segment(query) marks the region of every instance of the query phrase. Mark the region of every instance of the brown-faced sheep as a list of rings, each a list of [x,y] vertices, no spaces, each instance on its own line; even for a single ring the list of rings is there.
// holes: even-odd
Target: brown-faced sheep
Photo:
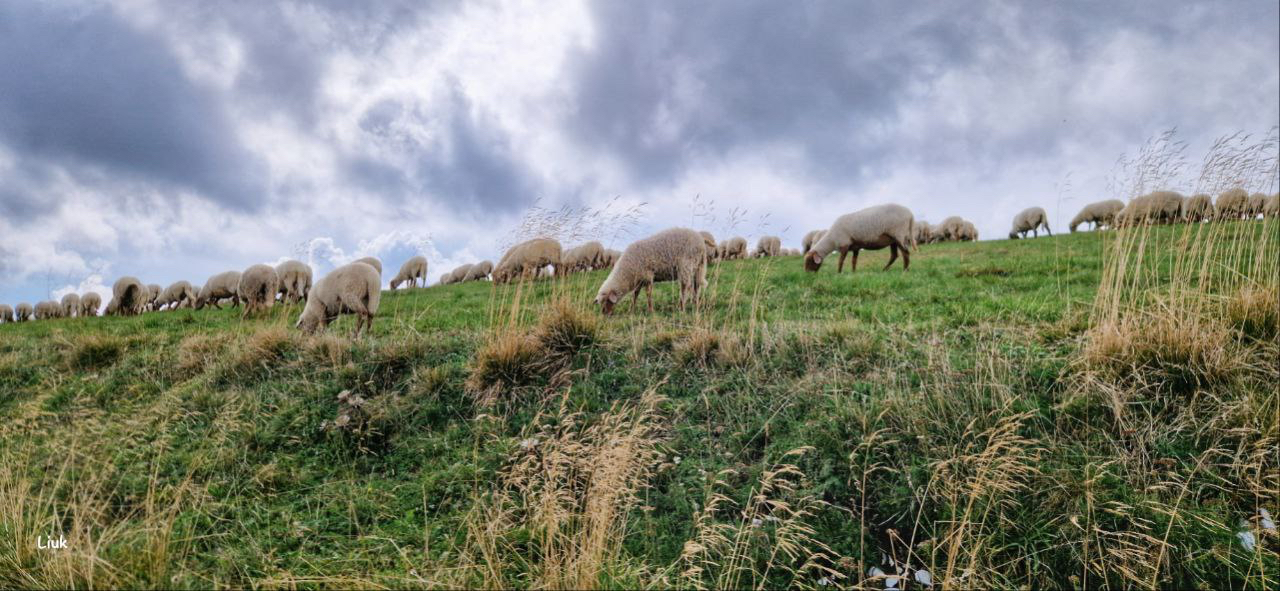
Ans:
[[[414,288],[418,286],[419,279],[425,288],[428,268],[428,262],[426,258],[419,255],[411,258],[404,263],[396,275],[390,282],[390,288],[393,290],[397,289],[401,284],[408,283],[408,288]]]
[[[776,236],[763,236],[758,241],[757,246],[753,254],[754,258],[772,257],[780,256],[781,246],[781,239]]]
[[[381,273],[368,264],[357,262],[336,268],[316,284],[295,326],[307,334],[313,334],[324,329],[341,314],[354,314],[358,316],[354,333],[357,337],[372,330],[373,318],[379,309]]]
[[[1215,205],[1218,219],[1222,220],[1231,219],[1239,219],[1245,216],[1246,211],[1248,207],[1249,196],[1247,192],[1240,188],[1234,188],[1223,192],[1218,197]]]
[[[1092,229],[1096,230],[1104,226],[1113,226],[1116,216],[1125,206],[1123,202],[1115,199],[1111,199],[1088,204],[1082,208],[1078,214],[1074,217],[1069,225],[1070,232],[1074,233],[1079,226],[1088,223],[1094,224]]]
[[[193,286],[187,281],[181,280],[171,284],[165,288],[155,303],[158,309],[167,309],[171,310],[186,307],[193,307],[196,299],[196,295]]]
[[[846,255],[852,251],[851,272],[855,271],[859,249],[876,250],[886,247],[891,248],[890,259],[884,270],[891,267],[901,252],[904,270],[909,269],[909,253],[914,244],[914,217],[908,208],[894,204],[881,204],[841,216],[836,219],[823,237],[814,244],[804,258],[804,266],[807,271],[817,272],[827,254],[839,249],[840,257],[837,272],[841,272]]]
[[[358,262],[367,264],[374,268],[378,273],[381,276],[383,269],[381,261],[375,257],[370,256],[368,257],[363,257],[352,262]]]
[[[265,264],[254,264],[248,268],[241,274],[237,289],[237,293],[240,300],[244,305],[242,317],[246,317],[252,313],[272,307],[279,289],[279,279],[273,267]]]
[[[1263,215],[1267,218],[1280,218],[1280,191],[1268,197],[1263,207]]]
[[[312,285],[313,272],[310,266],[297,260],[288,260],[277,265],[275,269],[279,282],[279,291],[278,295],[282,303],[295,303],[305,300]]]
[[[31,304],[25,302],[21,302],[15,308],[15,315],[17,323],[31,320],[34,314],[34,310]]]
[[[70,293],[63,296],[60,303],[61,315],[68,318],[77,316],[80,311],[80,296],[74,293]]]
[[[487,280],[493,268],[493,263],[487,259],[471,266],[462,281],[474,281]]]
[[[555,275],[562,275],[562,248],[557,240],[545,238],[535,238],[513,246],[503,256],[492,273],[493,281],[499,284],[506,283],[511,281],[536,278],[540,269],[549,266],[555,267]]]
[[[1013,220],[1011,231],[1009,233],[1009,239],[1025,238],[1026,232],[1031,232],[1034,237],[1038,237],[1038,229],[1043,227],[1048,235],[1052,236],[1048,221],[1047,214],[1043,208],[1037,206],[1028,208],[1018,213]]]
[[[606,315],[611,314],[614,306],[630,292],[632,296],[632,309],[634,309],[640,289],[646,288],[650,313],[653,309],[652,288],[655,282],[678,281],[680,288],[679,300],[682,311],[690,300],[696,305],[705,283],[706,259],[705,239],[697,232],[683,228],[671,228],[628,245],[599,290],[595,300]]]
[[[135,277],[125,276],[117,280],[113,286],[113,296],[111,301],[108,305],[107,311],[108,315],[130,316],[139,314],[143,312],[148,303],[149,293],[147,288]]]
[[[818,241],[825,234],[826,230],[819,229],[817,230],[812,230],[806,233],[802,239],[802,254],[806,253],[811,249],[812,245]]]
[[[95,292],[90,292],[85,294],[81,298],[81,304],[80,317],[96,317],[101,307],[101,296]]]
[[[562,255],[563,270],[570,273],[575,272],[583,272],[593,270],[599,263],[603,255],[604,249],[602,244],[597,241],[591,241],[567,250]]]
[[[1202,193],[1191,196],[1184,202],[1181,215],[1181,220],[1190,223],[1197,223],[1213,219],[1215,211],[1211,196]]]
[[[208,279],[198,294],[195,304],[195,309],[200,310],[206,305],[210,305],[216,309],[220,309],[221,300],[230,298],[232,307],[239,305],[238,291],[241,273],[237,271],[227,271],[214,275]]]
[[[0,323],[13,323],[15,320],[14,312],[13,308],[6,304],[0,304]]]

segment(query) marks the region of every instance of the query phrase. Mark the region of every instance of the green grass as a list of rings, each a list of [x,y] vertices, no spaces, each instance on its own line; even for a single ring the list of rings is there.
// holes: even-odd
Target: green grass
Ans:
[[[1133,412],[1170,426],[1131,433],[1099,389],[1084,386],[1076,367],[1101,269],[1103,235],[1083,233],[1031,240],[925,245],[913,257],[912,269],[881,271],[887,252],[863,253],[857,273],[834,273],[834,258],[817,274],[804,273],[799,257],[718,263],[710,268],[707,301],[698,312],[679,313],[670,283],[655,290],[657,315],[631,311],[628,302],[555,363],[500,389],[499,405],[477,406],[467,387],[477,353],[499,333],[532,331],[553,299],[586,312],[605,271],[523,287],[515,325],[510,321],[514,288],[474,283],[384,294],[371,339],[349,340],[350,317],[310,340],[291,328],[301,308],[277,306],[263,317],[242,322],[239,310],[163,312],[132,318],[69,319],[0,326],[0,557],[0,586],[417,586],[481,583],[466,567],[470,526],[527,440],[574,417],[587,426],[655,386],[666,431],[658,448],[664,460],[638,488],[639,504],[625,515],[619,558],[598,576],[602,586],[682,584],[680,558],[715,482],[741,505],[773,466],[792,461],[803,474],[789,500],[817,503],[805,521],[828,550],[818,562],[851,585],[888,551],[942,574],[948,562],[977,569],[966,582],[1015,586],[1127,585],[1273,587],[1278,584],[1274,537],[1247,553],[1234,539],[1236,522],[1276,503],[1250,492],[1276,488],[1275,365],[1257,364],[1183,401],[1138,394]],[[797,561],[740,583],[813,586],[820,576]],[[73,551],[59,558],[29,550],[35,531],[67,532]],[[528,586],[528,557],[500,564],[502,584]],[[537,537],[519,526],[501,534],[505,543],[536,556]],[[1153,538],[1168,544],[1168,554],[1152,573],[1141,571]],[[1222,414],[1209,428],[1177,423],[1202,406]],[[1151,252],[1166,257],[1176,229],[1160,228]],[[1260,453],[1256,473],[1241,472],[1239,457]],[[358,409],[338,400],[343,391],[366,399]],[[345,412],[353,422],[344,429],[330,427]],[[1258,356],[1276,351],[1267,340]]]

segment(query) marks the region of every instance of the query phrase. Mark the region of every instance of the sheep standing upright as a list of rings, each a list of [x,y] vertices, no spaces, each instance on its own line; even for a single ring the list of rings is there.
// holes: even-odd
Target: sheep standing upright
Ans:
[[[48,320],[57,318],[61,316],[60,307],[58,303],[50,300],[45,300],[37,303],[34,310],[34,316],[36,320]]]
[[[540,270],[548,266],[554,267],[555,275],[563,275],[562,262],[562,248],[557,240],[546,238],[535,238],[513,246],[502,257],[492,273],[493,281],[500,284],[515,280],[530,279],[536,278]]]
[[[1074,233],[1081,224],[1092,223],[1094,231],[1104,226],[1112,226],[1115,222],[1116,215],[1126,206],[1121,200],[1111,199],[1088,204],[1082,208],[1069,225],[1070,232]]]
[[[34,311],[32,305],[23,301],[15,306],[15,317],[17,322],[23,322],[28,321],[33,317]]]
[[[729,260],[742,259],[746,258],[747,252],[747,243],[744,237],[735,236],[728,239],[725,243],[719,258],[723,260]]]
[[[599,263],[603,255],[604,249],[601,243],[597,241],[591,241],[564,251],[561,259],[565,272],[583,272],[593,270]]]
[[[707,253],[707,258],[708,262],[715,260],[717,255],[718,245],[714,236],[710,231],[699,231],[699,233],[703,238]]]
[[[1253,219],[1263,214],[1268,196],[1260,192],[1250,195],[1245,208],[1245,217],[1248,219]]]
[[[614,307],[629,292],[632,296],[632,309],[634,309],[640,289],[645,288],[647,292],[649,311],[653,312],[652,289],[654,282],[678,281],[680,288],[679,300],[682,311],[690,300],[696,305],[705,283],[706,259],[706,243],[704,237],[695,231],[683,228],[671,228],[644,239],[638,240],[627,246],[599,290],[595,300],[601,307],[604,314],[611,314]]]
[[[763,236],[758,241],[754,256],[758,258],[779,256],[781,251],[781,239],[776,236]]]
[[[0,304],[0,323],[11,323],[15,321],[14,312],[13,308],[6,304]]]
[[[367,264],[374,268],[378,273],[380,277],[383,271],[383,267],[381,261],[375,257],[370,256],[358,259],[353,262],[359,262]]]
[[[242,319],[257,311],[268,309],[273,305],[279,289],[279,279],[273,267],[265,264],[254,264],[248,268],[241,274],[237,289],[238,296],[244,304]]]
[[[469,268],[463,281],[472,281],[487,280],[492,272],[493,266],[493,262],[485,260],[478,263],[474,264]]]
[[[806,271],[817,272],[827,254],[839,249],[840,257],[837,272],[841,272],[846,255],[852,251],[851,272],[855,271],[859,250],[876,250],[889,247],[891,256],[885,270],[891,267],[901,252],[904,270],[909,270],[909,253],[914,241],[914,217],[908,208],[894,204],[881,204],[841,216],[836,219],[823,237],[803,257]]]
[[[1215,212],[1213,202],[1209,195],[1201,193],[1188,198],[1183,205],[1181,220],[1188,223],[1197,223],[1213,219]]]
[[[1263,215],[1267,218],[1280,218],[1280,191],[1268,197],[1263,207]]]
[[[288,260],[277,265],[275,269],[279,282],[279,294],[281,302],[290,304],[305,300],[311,287],[313,274],[310,266],[297,260]]]
[[[157,284],[147,284],[147,302],[145,307],[147,311],[154,311],[158,308],[156,303],[163,291],[163,288]]]
[[[372,323],[379,307],[381,274],[373,267],[365,263],[355,262],[334,269],[316,284],[295,326],[305,333],[312,334],[324,329],[341,314],[354,314],[358,316],[355,329],[355,337],[372,331]]]
[[[102,303],[101,296],[95,292],[88,292],[81,297],[81,304],[80,317],[97,317]]]
[[[1248,207],[1249,194],[1241,188],[1234,188],[1223,192],[1218,196],[1215,206],[1219,220],[1238,219],[1243,218]]]
[[[241,273],[237,271],[228,271],[214,275],[208,279],[197,296],[194,308],[200,311],[205,305],[209,305],[220,310],[220,301],[228,298],[232,307],[239,305],[238,291]]]
[[[146,286],[141,283],[136,277],[126,276],[117,280],[113,286],[113,297],[108,306],[108,315],[130,316],[142,313],[148,304],[149,292]]]
[[[168,309],[172,310],[184,307],[193,307],[195,302],[196,296],[193,286],[188,282],[184,280],[180,280],[171,284],[163,290],[160,296],[155,303],[157,309]]]
[[[61,315],[68,318],[78,316],[80,309],[80,296],[74,293],[70,293],[63,296],[60,303],[61,311]]]
[[[1028,208],[1022,211],[1015,216],[1009,236],[1010,239],[1024,238],[1026,233],[1030,232],[1033,233],[1033,237],[1038,237],[1038,229],[1043,227],[1048,235],[1052,236],[1047,218],[1047,214],[1043,208],[1037,206]]]
[[[409,288],[413,288],[418,287],[419,279],[423,287],[425,287],[427,278],[428,266],[428,262],[425,257],[418,255],[411,258],[404,263],[396,275],[390,282],[390,288],[393,290],[397,289],[400,285],[407,282]]]

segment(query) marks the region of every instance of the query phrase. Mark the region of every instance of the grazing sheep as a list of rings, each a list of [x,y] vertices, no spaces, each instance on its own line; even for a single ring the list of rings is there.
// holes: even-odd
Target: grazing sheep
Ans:
[[[1197,223],[1210,220],[1214,217],[1214,206],[1212,200],[1209,195],[1201,193],[1188,198],[1183,205],[1181,217],[1182,221],[1190,223]]]
[[[164,290],[159,284],[147,284],[147,303],[145,307],[147,311],[154,311],[156,308],[156,302]]]
[[[462,281],[472,281],[487,280],[493,268],[493,263],[487,259],[471,266]]]
[[[1082,208],[1078,214],[1074,217],[1069,225],[1070,232],[1074,233],[1080,225],[1092,222],[1094,231],[1103,226],[1110,226],[1114,224],[1116,216],[1125,206],[1123,201],[1112,199],[1088,204]]]
[[[130,316],[139,314],[143,312],[148,303],[149,293],[147,287],[134,277],[126,276],[117,280],[113,286],[113,299],[108,305],[107,311],[108,315]]]
[[[379,308],[381,274],[373,267],[365,263],[355,262],[334,269],[316,284],[295,326],[308,335],[324,329],[341,314],[354,314],[358,316],[355,329],[355,337],[371,331],[373,318]]]
[[[17,305],[15,309],[16,322],[22,322],[30,320],[34,314],[33,308],[29,303],[23,302]]]
[[[726,240],[720,254],[720,259],[725,260],[744,259],[747,254],[747,243],[744,237],[736,236]]]
[[[90,292],[85,294],[81,298],[81,304],[80,317],[96,317],[101,307],[101,296],[95,292]]]
[[[1280,218],[1280,191],[1268,197],[1263,207],[1263,215],[1267,218]]]
[[[311,287],[313,274],[310,266],[297,260],[288,260],[277,265],[275,269],[279,282],[279,296],[282,303],[295,303],[305,300]]]
[[[826,232],[826,230],[817,229],[819,230],[812,230],[805,234],[802,240],[802,254],[806,253],[811,249],[812,245],[822,238],[822,237]]]
[[[450,274],[450,283],[460,283],[464,281],[467,274],[473,265],[469,263],[467,264],[460,265],[452,270]]]
[[[597,241],[591,241],[565,251],[562,256],[562,261],[565,272],[576,272],[589,271],[597,267],[603,255],[604,249],[601,243]]]
[[[34,316],[36,320],[47,320],[57,318],[61,315],[61,310],[58,303],[50,300],[38,302],[34,309]]]
[[[621,255],[621,251],[614,249],[606,249],[604,259],[602,262],[602,268],[611,268],[614,266]]]
[[[383,269],[381,261],[375,257],[370,256],[361,258],[352,262],[359,262],[367,264],[374,268],[378,273],[380,277],[382,275]]]
[[[503,256],[493,271],[492,275],[494,282],[500,284],[527,278],[536,278],[539,270],[547,266],[555,267],[555,275],[562,275],[562,248],[557,240],[545,238],[535,238],[513,246]]]
[[[0,323],[13,323],[15,320],[13,308],[6,304],[0,304]]]
[[[210,277],[200,291],[195,302],[195,309],[200,310],[207,304],[219,310],[223,299],[230,299],[232,308],[239,304],[238,291],[241,273],[237,271],[227,271]]]
[[[894,204],[881,204],[840,216],[821,239],[814,244],[803,260],[806,271],[817,272],[827,254],[839,249],[840,257],[837,272],[841,272],[846,254],[852,251],[851,272],[855,270],[860,249],[875,250],[890,246],[891,252],[890,259],[884,270],[889,269],[901,251],[904,271],[909,269],[909,252],[914,244],[914,217],[908,208]]]
[[[1025,209],[1015,216],[1009,236],[1010,239],[1025,238],[1026,232],[1032,232],[1034,237],[1038,237],[1038,228],[1043,227],[1048,235],[1052,235],[1047,219],[1047,214],[1043,208],[1037,206]]]
[[[644,239],[638,240],[627,246],[599,290],[596,299],[605,315],[611,314],[615,305],[630,292],[633,310],[641,288],[646,288],[650,313],[653,311],[652,290],[654,282],[678,281],[680,286],[680,304],[682,311],[691,298],[695,306],[705,284],[706,258],[706,239],[695,231],[683,228],[671,228]]]
[[[1245,212],[1245,217],[1249,219],[1255,218],[1263,214],[1268,196],[1260,192],[1250,195]]]
[[[914,225],[914,238],[917,245],[929,243],[932,239],[933,227],[931,224],[925,221],[917,221]]]
[[[248,268],[241,274],[237,289],[239,300],[244,303],[242,318],[246,317],[254,312],[272,307],[279,289],[279,279],[274,268],[265,264],[254,264]]]
[[[1249,196],[1246,191],[1240,188],[1234,188],[1221,193],[1218,197],[1215,205],[1218,219],[1222,220],[1231,219],[1239,219],[1244,216],[1248,207]]]
[[[753,254],[754,257],[758,258],[779,256],[781,249],[781,239],[776,236],[763,236],[758,241],[757,246]]]
[[[709,261],[715,260],[718,254],[718,244],[713,234],[706,230],[698,232],[703,237],[706,248],[708,260]]]
[[[950,216],[934,228],[934,241],[951,241],[962,240],[962,235],[966,234],[966,229],[965,224],[969,222],[958,216]]]
[[[1157,191],[1133,198],[1117,216],[1117,221],[1123,225],[1130,225],[1142,223],[1172,223],[1177,221],[1181,218],[1184,198],[1180,194],[1170,191]]]
[[[171,284],[163,290],[160,296],[155,303],[157,309],[163,309],[167,307],[171,310],[186,307],[193,307],[196,299],[194,288],[190,283],[184,280],[180,280]]]
[[[61,315],[68,318],[78,316],[80,309],[80,296],[76,294],[72,293],[63,296],[60,303],[61,311]]]
[[[438,281],[438,285],[447,285],[451,283],[452,277],[452,272],[448,273],[445,273],[440,276]]]
[[[396,276],[390,281],[390,288],[393,290],[397,289],[400,285],[407,282],[409,288],[414,288],[418,286],[419,279],[425,288],[428,266],[427,258],[419,255],[411,258],[403,264]]]

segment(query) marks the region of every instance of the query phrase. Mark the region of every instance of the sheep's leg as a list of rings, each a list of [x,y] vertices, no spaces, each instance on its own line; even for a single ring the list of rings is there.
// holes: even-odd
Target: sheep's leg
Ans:
[[[632,299],[630,308],[630,312],[634,313],[637,306],[638,298],[641,288],[637,287],[632,293]]]
[[[850,262],[851,269],[851,273],[855,272],[857,264],[858,259],[859,249],[851,249],[851,264]]]
[[[653,283],[651,282],[646,285],[646,291],[648,306],[648,310],[651,315],[654,311],[652,292],[653,294]]]
[[[883,271],[887,271],[897,259],[899,255],[899,250],[897,244],[890,244],[891,256],[888,262],[882,270]]]
[[[837,273],[841,273],[843,268],[844,263],[849,250],[847,247],[840,247],[840,257],[838,263],[838,268]],[[854,255],[856,262],[856,251]]]
[[[903,267],[904,271],[908,271],[910,262],[910,255],[908,250],[904,248],[902,249]]]

